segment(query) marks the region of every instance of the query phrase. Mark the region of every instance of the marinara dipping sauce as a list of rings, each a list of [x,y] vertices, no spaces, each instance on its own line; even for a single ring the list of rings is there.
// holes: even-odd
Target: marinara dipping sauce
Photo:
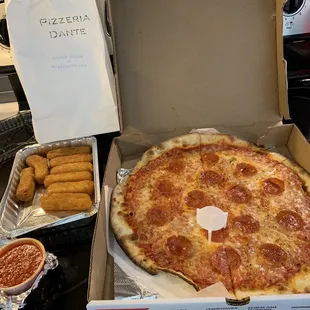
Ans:
[[[44,266],[45,256],[45,250],[43,245],[37,240],[29,238],[24,238],[13,241],[0,249],[0,289],[11,295],[19,294],[29,289]]]

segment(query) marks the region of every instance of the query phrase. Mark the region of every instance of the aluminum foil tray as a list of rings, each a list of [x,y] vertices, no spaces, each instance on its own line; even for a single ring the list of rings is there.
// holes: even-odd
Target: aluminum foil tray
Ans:
[[[18,151],[15,157],[7,187],[0,204],[0,233],[9,238],[16,237],[38,229],[44,227],[50,227],[64,224],[89,217],[97,213],[100,201],[100,186],[98,164],[98,159],[97,142],[95,137],[87,137],[85,138],[77,139],[58,142],[41,145],[37,144],[26,147]],[[37,186],[36,192],[32,201],[27,203],[19,202],[15,196],[16,191],[19,181],[19,175],[22,169],[26,167],[25,160],[29,155],[36,154],[45,154],[50,150],[62,147],[69,147],[72,146],[92,146],[94,186],[93,203],[91,208],[85,212],[65,211],[60,211],[46,212],[41,208],[39,203],[40,199],[47,190],[42,186]]]

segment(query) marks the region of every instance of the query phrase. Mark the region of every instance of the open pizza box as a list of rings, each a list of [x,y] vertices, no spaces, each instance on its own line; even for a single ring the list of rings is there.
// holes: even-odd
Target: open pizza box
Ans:
[[[117,184],[116,175],[120,167],[132,168],[148,148],[170,138],[187,133],[196,128],[216,128],[219,132],[232,134],[270,149],[273,148],[297,163],[310,172],[310,146],[295,125],[282,125],[282,118],[289,119],[287,97],[285,64],[282,53],[282,14],[283,0],[224,0],[220,1],[204,0],[109,0],[109,7],[113,28],[113,38],[120,119],[122,126],[122,135],[113,141],[106,169],[102,196],[107,187],[113,188]],[[244,300],[231,300],[222,296],[202,298],[198,295],[190,298],[170,299],[114,300],[114,261],[107,253],[107,227],[106,201],[102,198],[94,236],[89,280],[88,309],[266,309],[287,309],[310,308],[310,295],[284,295],[251,297]]]

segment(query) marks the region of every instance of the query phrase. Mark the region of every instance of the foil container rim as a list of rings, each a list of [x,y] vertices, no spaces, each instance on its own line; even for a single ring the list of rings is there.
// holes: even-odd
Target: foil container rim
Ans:
[[[73,138],[75,139],[62,140],[51,142],[46,143],[42,144],[37,143],[35,144],[25,146],[24,148],[18,151],[19,152],[23,152],[24,150],[38,147],[42,147],[51,145],[67,143],[83,140],[90,140],[94,142],[98,141],[97,140],[94,136],[87,136],[89,137]]]

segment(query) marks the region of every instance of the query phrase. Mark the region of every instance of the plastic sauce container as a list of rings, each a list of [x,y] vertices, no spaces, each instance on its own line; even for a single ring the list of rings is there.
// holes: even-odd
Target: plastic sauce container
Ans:
[[[0,248],[0,289],[9,295],[17,295],[29,289],[35,281],[44,266],[46,254],[45,249],[42,243],[34,239],[28,238],[23,238],[15,240]]]

